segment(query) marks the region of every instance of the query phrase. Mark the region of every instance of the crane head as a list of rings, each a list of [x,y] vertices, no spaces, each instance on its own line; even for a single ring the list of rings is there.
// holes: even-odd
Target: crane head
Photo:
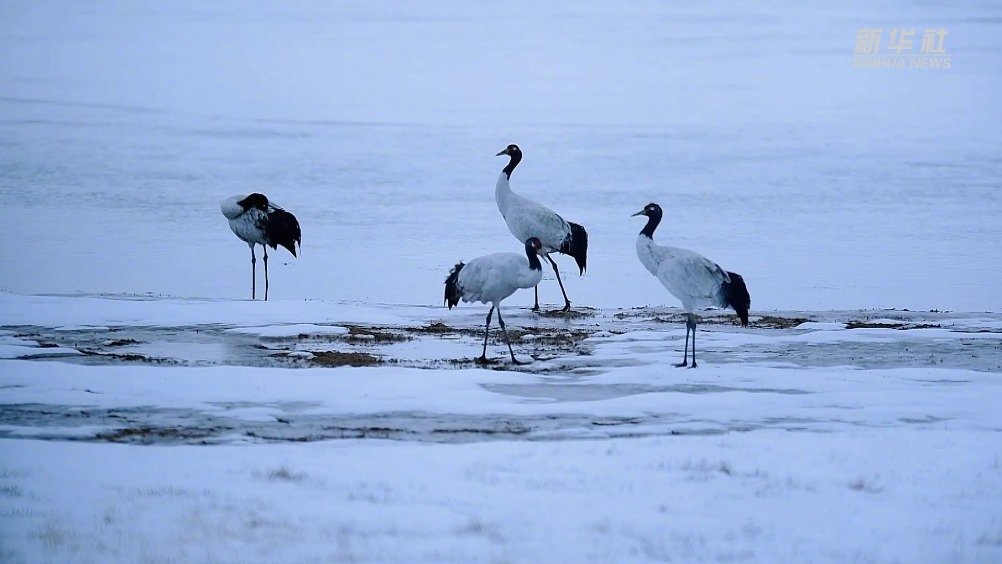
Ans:
[[[521,153],[520,149],[517,145],[513,144],[509,144],[506,148],[497,153],[496,156],[508,155],[512,156],[517,153]]]
[[[649,203],[645,208],[631,216],[637,216],[642,215],[650,217],[654,217],[655,216],[659,217],[662,215],[662,211],[659,205],[654,203]]]

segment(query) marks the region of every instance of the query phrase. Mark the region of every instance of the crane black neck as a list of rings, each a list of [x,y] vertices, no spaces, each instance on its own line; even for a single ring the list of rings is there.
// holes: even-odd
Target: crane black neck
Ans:
[[[526,254],[528,258],[529,266],[531,270],[541,270],[541,263],[539,259],[537,250],[530,245],[526,245]]]
[[[653,239],[653,235],[662,218],[662,214],[660,210],[658,210],[648,215],[648,222],[639,234],[646,236],[651,239]]]
[[[509,153],[510,161],[506,167],[504,167],[503,172],[505,173],[506,177],[510,179],[510,177],[516,166],[518,165],[522,158],[521,151]]]

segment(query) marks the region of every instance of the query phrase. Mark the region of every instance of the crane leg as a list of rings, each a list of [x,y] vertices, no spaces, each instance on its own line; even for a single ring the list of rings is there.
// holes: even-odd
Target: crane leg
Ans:
[[[264,253],[263,259],[264,265],[265,289],[265,301],[269,300],[268,299],[269,288],[268,267],[268,260],[267,247],[263,245]]]
[[[561,279],[557,265],[553,259],[547,254],[547,259],[550,263],[554,271],[560,287],[562,293],[565,300],[565,305],[561,311],[570,311],[571,303],[568,298]],[[538,305],[538,299],[537,301],[537,307]]]
[[[693,358],[691,366],[688,368],[696,368],[695,338],[696,332],[696,316],[692,313],[686,313],[686,341],[684,357],[682,363],[676,364],[676,367],[687,367],[689,333],[692,333],[692,353]]]
[[[256,299],[256,264],[257,260],[255,255],[254,246],[252,243],[250,246],[251,253],[252,275],[252,300]]]
[[[538,295],[538,283],[534,288],[535,300],[535,304],[531,311],[539,311],[540,309]]]
[[[674,365],[674,366],[679,367],[686,367],[688,364],[688,350],[689,334],[690,330],[689,325],[687,319],[686,326],[686,335],[685,342],[684,357],[682,362]]]
[[[506,330],[506,326],[501,315],[500,307],[497,307],[498,313],[499,323],[502,329],[505,341],[509,349],[513,365],[514,364],[521,365],[526,363],[521,362],[516,359],[508,336]]]
[[[687,323],[687,329],[689,323],[691,323],[692,333],[692,354],[693,358],[690,368],[697,368],[696,357],[696,347],[695,343],[696,337],[696,316],[690,313],[689,315],[690,319]]]
[[[489,329],[494,309],[494,306],[491,306],[486,318],[486,323],[483,350],[481,357],[480,357],[475,360],[479,363],[487,363],[486,350],[487,342],[489,333]],[[500,317],[500,310],[499,312],[499,319]]]

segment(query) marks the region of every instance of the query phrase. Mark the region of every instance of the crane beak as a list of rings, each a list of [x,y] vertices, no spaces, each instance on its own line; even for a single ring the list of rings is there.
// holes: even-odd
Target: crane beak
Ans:
[[[499,152],[494,156],[497,156],[508,155],[508,149],[506,148]]]
[[[642,210],[638,212],[631,215],[631,217],[642,215],[646,215],[646,210]]]

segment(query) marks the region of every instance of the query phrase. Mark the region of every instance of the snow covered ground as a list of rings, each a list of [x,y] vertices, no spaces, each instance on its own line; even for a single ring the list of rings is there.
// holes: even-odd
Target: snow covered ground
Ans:
[[[0,380],[0,561],[757,561],[1002,562],[1002,299],[997,287],[1002,268],[1002,127],[1002,23],[992,2],[760,5],[741,3],[465,3],[78,2],[6,1],[0,7]],[[500,361],[477,367],[485,307],[442,308],[442,280],[456,260],[518,247],[492,202],[494,181],[504,162],[492,155],[512,141],[526,152],[511,185],[587,227],[591,240],[588,274],[566,280],[576,315],[530,314],[531,293],[513,296],[505,314],[522,367],[509,366],[500,336],[492,333],[488,353]],[[652,200],[666,209],[658,239],[697,250],[746,277],[752,296],[752,327],[740,329],[727,314],[706,312],[698,336],[699,370],[676,370],[685,329],[673,300],[637,262],[632,245],[643,221],[628,216]],[[249,302],[248,254],[217,210],[221,198],[262,190],[297,215],[305,231],[301,259],[273,252],[271,302]],[[945,27],[953,65],[948,71],[852,68],[854,39],[860,27],[917,27]],[[560,292],[547,273],[540,298],[556,305]]]
[[[146,448],[4,440],[3,449],[17,462],[5,461],[5,542],[16,557],[27,544],[34,559],[122,561],[371,561],[828,561],[993,562],[1000,556],[998,444],[981,432],[908,428],[895,431],[848,430],[823,437],[777,430],[693,439],[666,437],[575,442],[512,442],[432,445],[355,440],[294,445]]]
[[[699,337],[700,369],[676,369],[684,329],[676,309],[586,310],[574,318],[512,310],[507,317],[523,367],[508,366],[500,336],[493,334],[488,352],[500,362],[477,368],[483,308],[443,309],[308,302],[1,296],[0,369],[0,510],[5,558],[13,560],[200,560],[591,561],[672,560],[997,561],[1002,555],[1002,413],[997,406],[1002,387],[1002,315],[898,312],[781,312],[753,317],[750,329],[736,327],[731,316],[706,315]]]

